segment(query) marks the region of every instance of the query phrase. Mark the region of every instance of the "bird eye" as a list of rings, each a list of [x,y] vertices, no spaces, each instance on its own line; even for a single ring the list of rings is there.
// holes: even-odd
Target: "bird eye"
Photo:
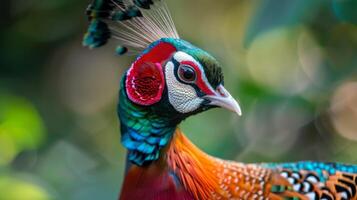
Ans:
[[[180,65],[178,69],[178,75],[181,80],[185,82],[190,83],[194,82],[196,79],[196,73],[194,69],[190,66],[186,65]]]

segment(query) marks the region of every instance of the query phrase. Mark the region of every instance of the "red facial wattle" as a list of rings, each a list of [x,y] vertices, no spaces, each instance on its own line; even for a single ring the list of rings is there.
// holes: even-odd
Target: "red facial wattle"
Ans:
[[[155,46],[148,52],[139,57],[136,62],[135,61],[128,71],[126,81],[126,91],[129,99],[135,103],[141,105],[148,106],[158,102],[161,98],[165,85],[165,80],[163,71],[162,67],[164,64],[171,56],[176,50],[175,47],[168,43],[161,42]]]

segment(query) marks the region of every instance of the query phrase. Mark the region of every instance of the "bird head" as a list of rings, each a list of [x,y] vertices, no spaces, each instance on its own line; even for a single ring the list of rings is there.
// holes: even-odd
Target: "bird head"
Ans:
[[[118,55],[133,54],[138,56],[123,76],[121,84],[118,109],[121,131],[121,142],[128,150],[128,160],[138,165],[143,165],[158,159],[161,151],[169,143],[179,122],[190,116],[215,107],[222,107],[241,115],[241,110],[237,102],[223,86],[223,76],[221,68],[217,60],[205,51],[181,39],[178,35],[166,5],[163,0],[94,0],[88,8],[87,12],[90,23],[82,44],[90,48],[95,48],[106,44],[111,37],[120,43],[116,51]]]
[[[135,104],[153,110],[157,115],[166,117],[173,120],[179,121],[191,115],[216,107],[221,107],[230,110],[241,116],[241,110],[239,105],[223,85],[223,74],[220,65],[215,58],[206,52],[181,39],[163,38],[150,45],[136,60],[130,67],[125,75],[125,81],[123,86],[129,100]]]

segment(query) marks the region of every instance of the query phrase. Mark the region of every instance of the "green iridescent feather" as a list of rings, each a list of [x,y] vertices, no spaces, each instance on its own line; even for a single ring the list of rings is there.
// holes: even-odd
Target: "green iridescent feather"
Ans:
[[[128,159],[139,166],[159,158],[160,149],[168,144],[175,130],[176,126],[172,126],[164,117],[155,114],[155,108],[140,106],[133,103],[127,97],[124,86],[125,79],[125,75],[124,75],[121,86],[119,99],[118,110],[121,126],[121,143],[129,150]]]

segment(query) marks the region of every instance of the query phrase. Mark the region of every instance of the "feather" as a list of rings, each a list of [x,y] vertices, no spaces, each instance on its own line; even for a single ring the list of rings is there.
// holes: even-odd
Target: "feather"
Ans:
[[[105,44],[109,38],[114,38],[119,43],[116,51],[118,55],[129,54],[138,54],[149,46],[150,44],[163,38],[179,38],[178,34],[166,4],[163,0],[94,0],[94,2],[88,7],[87,12],[90,22],[87,34],[84,36],[83,45],[93,48],[99,47]]]
[[[194,198],[180,185],[175,176],[173,176],[161,162],[154,162],[152,165],[145,167],[132,166],[128,169],[123,185],[121,194],[119,200],[131,200],[135,199],[146,200],[168,200],[166,199],[175,200],[193,200]]]
[[[357,200],[357,181],[356,166],[335,163],[304,162],[280,164],[246,164],[235,162],[222,160],[209,156],[201,151],[196,147],[177,129],[173,139],[166,152],[167,165],[176,175],[185,189],[190,192],[195,199],[258,199],[287,200],[331,199],[342,200]]]

